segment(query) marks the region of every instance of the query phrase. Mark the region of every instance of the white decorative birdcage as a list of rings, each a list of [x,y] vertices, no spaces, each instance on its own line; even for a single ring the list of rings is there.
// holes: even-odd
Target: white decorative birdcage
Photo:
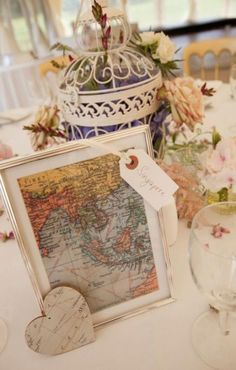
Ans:
[[[125,16],[120,10],[108,7],[104,1],[100,0],[105,27],[100,25],[95,19],[92,10],[93,1],[82,1],[80,11],[75,25],[76,31],[75,36],[78,43],[79,58],[71,62],[64,71],[60,85],[60,104],[65,126],[71,139],[84,138],[141,124],[148,124],[151,120],[158,107],[156,96],[158,90],[162,84],[162,78],[160,72],[153,62],[129,44],[131,34],[130,27]],[[109,32],[109,37],[104,39],[105,32]],[[85,5],[87,9],[84,11]]]

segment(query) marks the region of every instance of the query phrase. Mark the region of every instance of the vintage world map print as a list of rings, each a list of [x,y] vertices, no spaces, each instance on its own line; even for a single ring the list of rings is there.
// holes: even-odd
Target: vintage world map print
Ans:
[[[159,289],[157,275],[149,233],[143,198],[120,177],[118,160],[116,156],[109,154],[62,167],[19,178],[18,182],[32,227],[50,283],[52,288],[62,285],[68,285],[78,289],[85,298],[92,313],[155,291]]]

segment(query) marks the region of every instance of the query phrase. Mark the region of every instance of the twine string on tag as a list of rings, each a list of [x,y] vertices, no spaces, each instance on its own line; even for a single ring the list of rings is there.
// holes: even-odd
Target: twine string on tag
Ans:
[[[111,153],[117,156],[124,161],[124,162],[127,166],[131,166],[133,164],[134,160],[134,158],[132,158],[126,153],[118,150],[112,145],[108,145],[95,140],[90,138],[91,139],[84,139],[80,140],[80,143],[87,145],[91,147],[94,147],[106,152],[107,153]]]

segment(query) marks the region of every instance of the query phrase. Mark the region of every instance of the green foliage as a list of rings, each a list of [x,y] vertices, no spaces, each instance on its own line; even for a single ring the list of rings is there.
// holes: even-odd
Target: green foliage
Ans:
[[[51,64],[56,68],[59,69],[63,69],[65,66],[65,64],[61,63],[63,64],[60,64],[56,61],[55,60],[51,60]]]
[[[147,57],[149,57],[156,65],[160,70],[162,74],[163,77],[168,77],[171,75],[175,77],[175,75],[174,71],[178,70],[179,68],[177,64],[177,63],[182,61],[180,59],[176,59],[168,62],[166,63],[161,63],[160,59],[154,57],[155,54],[158,47],[158,42],[156,41],[152,43],[143,45],[139,43],[143,40],[138,32],[134,32],[129,43],[131,47],[134,47],[140,52]],[[178,49],[174,52],[176,53],[180,50]]]
[[[173,60],[168,62],[164,64],[159,61],[161,60],[157,60],[153,59],[153,60],[157,66],[158,66],[161,71],[163,77],[168,77],[169,75],[176,76],[174,72],[175,71],[179,69],[177,62],[180,60]]]
[[[59,42],[58,42],[54,44],[53,44],[50,49],[51,51],[53,50],[62,51],[64,57],[66,54],[66,52],[72,52],[77,55],[77,52],[72,48],[67,45],[63,44]]]
[[[103,15],[102,6],[101,8],[100,4],[97,3],[96,0],[94,0],[94,5],[92,5],[92,12],[95,19],[99,24],[101,20],[101,19]]]
[[[216,146],[221,139],[221,136],[218,131],[214,128],[212,134],[212,143],[214,150]]]
[[[228,200],[228,190],[227,188],[223,188],[219,191],[218,192],[219,198],[219,202],[229,201]]]

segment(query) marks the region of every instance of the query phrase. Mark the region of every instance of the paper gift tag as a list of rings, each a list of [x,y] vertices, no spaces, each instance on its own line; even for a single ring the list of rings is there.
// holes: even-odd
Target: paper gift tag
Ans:
[[[94,331],[89,308],[83,296],[77,291],[69,287],[58,287],[49,292],[44,301],[46,316],[38,317],[28,324],[25,334],[26,341],[29,347],[34,351],[42,354],[55,355],[70,351],[92,342],[95,340]]]
[[[158,211],[160,208],[169,203],[174,192],[178,189],[178,185],[157,165],[147,153],[140,149],[130,149],[126,154],[130,159],[131,163],[127,163],[127,158],[121,158],[120,163],[120,173],[122,178],[144,198],[152,207]]]

